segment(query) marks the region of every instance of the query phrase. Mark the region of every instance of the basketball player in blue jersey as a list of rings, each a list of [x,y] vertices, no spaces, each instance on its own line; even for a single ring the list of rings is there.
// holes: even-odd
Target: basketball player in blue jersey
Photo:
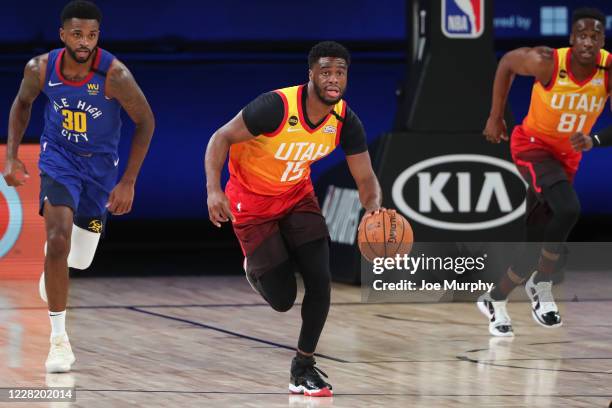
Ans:
[[[60,37],[65,46],[34,58],[27,63],[21,85],[10,111],[5,179],[10,186],[18,186],[24,183],[28,174],[24,164],[18,159],[18,148],[29,121],[32,104],[41,91],[48,97],[45,113],[45,127],[42,135],[39,165],[41,176],[40,211],[45,220],[47,238],[44,271],[40,281],[41,297],[48,302],[51,323],[50,350],[46,363],[47,372],[68,372],[75,360],[65,328],[65,321],[68,290],[68,267],[84,269],[91,264],[104,224],[107,211],[117,215],[128,213],[132,207],[135,183],[150,143],[154,129],[154,118],[147,100],[128,69],[111,54],[97,46],[99,35],[101,16],[100,10],[90,1],[72,1],[65,6],[61,15]],[[132,145],[125,171],[117,184],[118,148],[121,127],[120,110],[122,106],[135,124]]]

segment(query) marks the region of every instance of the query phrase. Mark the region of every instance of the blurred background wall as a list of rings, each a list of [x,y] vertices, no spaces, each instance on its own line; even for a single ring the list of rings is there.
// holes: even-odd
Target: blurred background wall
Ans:
[[[351,0],[295,2],[266,0],[252,1],[227,0],[222,2],[187,0],[173,2],[134,0],[129,2],[98,1],[103,13],[100,46],[116,54],[132,71],[147,97],[156,115],[157,126],[150,152],[138,180],[136,197],[132,213],[121,217],[111,217],[105,242],[100,249],[99,258],[110,259],[118,251],[129,250],[152,259],[161,254],[157,249],[207,258],[208,250],[236,252],[238,247],[228,226],[218,231],[207,220],[203,158],[204,149],[212,133],[260,93],[307,81],[307,52],[317,41],[331,39],[344,43],[353,54],[346,100],[363,122],[373,149],[379,136],[391,130],[397,107],[397,91],[406,77],[407,36],[411,31],[406,16],[410,0]],[[0,142],[5,142],[9,110],[21,80],[24,65],[31,57],[62,46],[58,34],[60,12],[65,2],[53,1],[13,2],[4,4],[0,20]],[[568,45],[569,19],[574,8],[585,5],[583,1],[564,1],[496,0],[494,10],[495,51],[498,57],[509,50],[521,46],[544,45],[559,47]],[[607,227],[612,225],[612,150],[602,149],[587,154],[575,183],[585,212],[571,239],[590,240],[593,227],[602,233],[599,239],[610,237]],[[517,78],[510,97],[512,111],[518,123],[527,112],[532,79]],[[46,99],[43,94],[37,100],[24,142],[37,144],[43,125],[42,112]],[[315,183],[327,171],[344,159],[339,148],[332,157],[316,164],[313,173]],[[601,8],[607,15],[607,34],[612,37],[612,1],[592,0],[588,4]],[[130,143],[131,122],[125,116],[121,152],[124,166]],[[612,124],[612,116],[608,107],[597,124],[596,129]],[[461,66],[448,66],[448,74],[461,80]]]

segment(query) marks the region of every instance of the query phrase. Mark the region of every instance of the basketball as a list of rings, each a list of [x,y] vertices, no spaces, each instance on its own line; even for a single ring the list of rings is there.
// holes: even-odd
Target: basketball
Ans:
[[[359,227],[358,242],[362,256],[371,262],[378,257],[393,257],[397,254],[402,255],[410,253],[414,237],[412,228],[408,221],[394,210],[381,210],[380,212],[364,219]]]

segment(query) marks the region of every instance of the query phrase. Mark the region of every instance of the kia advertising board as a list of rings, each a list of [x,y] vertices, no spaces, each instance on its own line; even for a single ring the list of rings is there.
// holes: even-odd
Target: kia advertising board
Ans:
[[[382,185],[385,206],[395,208],[411,221],[418,240],[431,242],[448,241],[521,241],[523,237],[522,218],[525,211],[525,196],[526,186],[511,160],[508,144],[490,145],[480,134],[425,134],[405,133],[392,135],[387,141],[383,157],[379,164],[379,175]]]
[[[392,199],[395,206],[410,219],[433,228],[457,231],[476,231],[494,228],[510,223],[523,215],[525,211],[525,201],[521,195],[510,196],[509,191],[513,190],[513,184],[521,184],[521,178],[513,163],[498,158],[474,154],[440,155],[421,161],[411,166],[399,174],[392,186]]]

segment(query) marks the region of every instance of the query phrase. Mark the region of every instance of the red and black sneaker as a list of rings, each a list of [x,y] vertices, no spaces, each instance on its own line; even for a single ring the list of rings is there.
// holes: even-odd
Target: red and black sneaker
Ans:
[[[305,396],[320,397],[333,397],[332,386],[321,378],[321,375],[327,379],[327,375],[321,370],[315,366],[316,363],[314,357],[307,357],[297,356],[293,358],[291,366],[291,374],[289,387],[289,391],[294,394],[304,394]]]

